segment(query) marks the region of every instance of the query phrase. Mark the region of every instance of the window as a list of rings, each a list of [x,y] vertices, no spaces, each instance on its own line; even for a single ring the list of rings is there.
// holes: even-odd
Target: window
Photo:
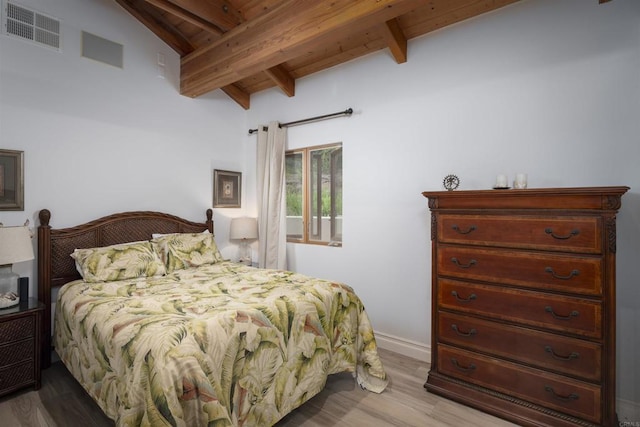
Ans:
[[[342,246],[342,143],[294,150],[286,152],[286,190],[287,224],[287,239],[291,242],[309,243],[336,246]]]

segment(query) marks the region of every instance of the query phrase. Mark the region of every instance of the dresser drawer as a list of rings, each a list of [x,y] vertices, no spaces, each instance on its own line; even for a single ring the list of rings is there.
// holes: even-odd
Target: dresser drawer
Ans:
[[[438,348],[437,363],[439,372],[474,384],[569,414],[597,423],[601,423],[601,388],[595,385],[536,369],[527,367],[440,344]]]
[[[440,342],[447,343],[533,365],[542,368],[592,381],[601,381],[602,345],[593,342],[532,330],[526,328],[483,320],[469,316],[464,316],[441,311],[438,315],[438,334]]]
[[[534,288],[589,295],[601,295],[603,279],[603,259],[599,256],[574,256],[503,249],[481,248],[442,245],[439,249],[437,256],[437,269],[438,275],[469,279]]]
[[[0,369],[19,362],[33,359],[35,350],[34,338],[25,340],[6,345],[0,345]]]
[[[467,215],[443,214],[438,217],[438,238],[440,243],[455,243],[488,246],[502,246],[506,247],[589,253],[594,254],[601,253],[602,239],[602,226],[600,217],[577,216],[567,217],[552,217],[489,215]]]
[[[564,333],[571,333],[596,338],[601,338],[602,318],[601,302],[582,298],[556,295],[539,292],[475,284],[454,280],[438,278],[438,308],[442,308],[464,312],[535,326],[546,328]]]
[[[0,344],[11,342],[11,341],[23,339],[27,337],[33,337],[35,333],[35,316],[26,316],[8,321],[0,322]]]

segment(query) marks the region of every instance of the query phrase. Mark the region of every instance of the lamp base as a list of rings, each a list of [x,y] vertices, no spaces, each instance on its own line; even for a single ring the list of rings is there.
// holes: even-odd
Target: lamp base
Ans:
[[[238,251],[239,258],[238,262],[244,265],[251,266],[252,264],[252,251],[246,240],[247,239],[243,239],[239,246],[239,253]]]
[[[18,290],[18,283],[19,275],[15,273],[11,270],[11,265],[0,266],[0,309],[12,307],[18,305],[20,301]]]

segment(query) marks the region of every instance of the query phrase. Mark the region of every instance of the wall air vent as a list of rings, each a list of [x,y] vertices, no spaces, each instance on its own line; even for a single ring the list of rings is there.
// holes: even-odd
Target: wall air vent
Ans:
[[[82,56],[88,58],[108,64],[119,68],[123,68],[123,45],[84,31],[82,31]]]
[[[58,19],[42,14],[23,6],[17,4],[11,0],[5,0],[3,3],[3,33],[9,36],[34,43],[38,45],[53,49],[57,51],[61,51],[61,25]]]

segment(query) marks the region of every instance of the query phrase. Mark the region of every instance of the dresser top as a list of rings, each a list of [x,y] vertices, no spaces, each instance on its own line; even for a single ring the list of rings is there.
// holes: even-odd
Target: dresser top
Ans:
[[[625,186],[617,186],[615,187],[586,187],[564,188],[545,188],[492,190],[436,191],[426,191],[421,194],[429,200],[429,206],[431,210],[446,209],[530,209],[597,210],[616,211],[620,208],[622,195],[630,189]]]

